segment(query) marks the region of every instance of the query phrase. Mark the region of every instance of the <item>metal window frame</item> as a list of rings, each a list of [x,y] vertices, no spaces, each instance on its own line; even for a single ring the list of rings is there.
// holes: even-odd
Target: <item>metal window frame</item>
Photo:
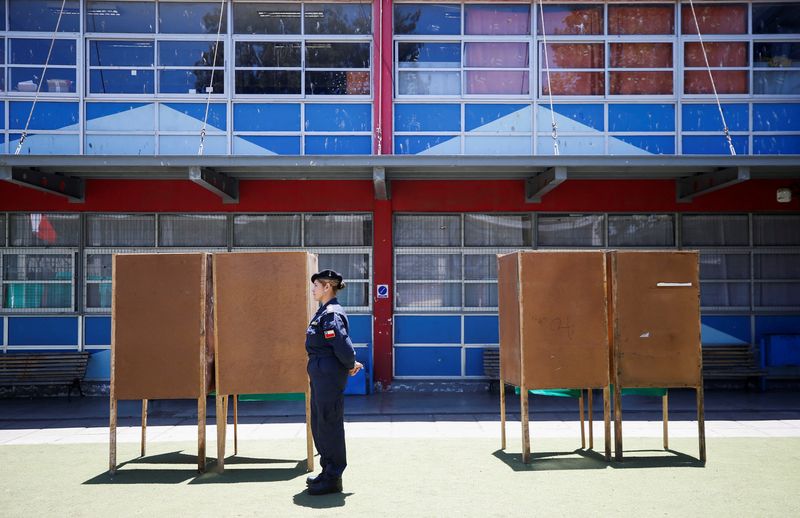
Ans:
[[[78,274],[78,263],[79,251],[78,247],[9,247],[0,250],[0,267],[3,271],[0,281],[3,294],[5,294],[5,286],[13,284],[41,284],[64,285],[69,284],[70,290],[70,307],[5,308],[5,299],[0,309],[2,313],[11,315],[28,314],[74,314],[78,313],[76,286]],[[25,257],[31,255],[50,255],[65,256],[69,258],[71,275],[69,281],[63,280],[11,280],[5,279],[5,256],[13,255]]]

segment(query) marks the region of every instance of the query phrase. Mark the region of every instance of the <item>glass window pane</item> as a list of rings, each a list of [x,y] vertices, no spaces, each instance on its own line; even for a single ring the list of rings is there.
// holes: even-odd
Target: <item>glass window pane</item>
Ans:
[[[800,33],[800,11],[796,3],[782,2],[784,3],[753,3],[752,11],[753,21],[753,34],[795,34]]]
[[[710,67],[746,67],[749,63],[749,51],[747,42],[704,42],[702,47],[700,43],[686,42],[684,48],[684,62],[686,67],[699,67],[706,68],[705,61],[703,54],[704,47]]]
[[[528,66],[529,62],[529,45],[525,42],[467,42],[465,45],[465,65],[469,67],[502,68],[524,68]]]
[[[235,74],[236,94],[284,95],[301,94],[301,71],[259,70],[237,70]]]
[[[112,285],[109,281],[102,283],[88,283],[86,289],[86,304],[87,308],[98,309],[111,308],[112,289]]]
[[[681,215],[681,222],[682,245],[687,246],[747,246],[749,242],[748,216],[744,215]]]
[[[301,67],[302,45],[300,42],[236,42],[236,50],[235,63],[237,67],[276,67],[280,68],[291,67]]]
[[[713,70],[712,73],[716,90],[718,94],[726,94],[747,93],[749,90],[749,73],[745,70]],[[684,93],[689,94],[712,94],[713,90],[709,75],[707,70],[687,70],[684,74]]]
[[[754,254],[754,278],[770,280],[777,279],[785,279],[800,280],[800,254],[795,253],[791,254]]]
[[[0,247],[6,246],[6,218],[4,214],[0,214]]]
[[[800,62],[800,42],[760,42],[756,41],[753,45],[753,61],[755,67],[767,67],[772,68],[797,67]]]
[[[25,247],[36,246],[78,246],[80,241],[80,214],[11,213],[9,217],[9,246]]]
[[[305,65],[309,68],[369,68],[370,58],[370,43],[342,43],[320,42],[306,42],[306,60]]]
[[[800,91],[800,71],[796,70],[790,71],[774,70],[768,71],[756,71],[753,78],[754,88],[754,94],[779,95],[793,95]]]
[[[401,68],[457,68],[461,66],[461,46],[457,43],[417,42],[413,43],[398,43],[398,66]]]
[[[700,290],[700,299],[702,307],[732,307],[749,308],[750,304],[750,283],[701,283]]]
[[[300,3],[284,3],[280,4],[259,2],[255,3],[234,2],[234,33],[239,34],[300,34]]]
[[[672,43],[610,43],[610,68],[671,68],[673,63],[672,54]]]
[[[355,282],[348,282],[345,289],[341,290],[337,293],[337,299],[342,306],[349,307],[362,307],[369,306],[369,284],[364,282],[357,283]]]
[[[402,95],[458,95],[461,91],[460,72],[425,72],[415,71],[413,72],[400,72],[398,75],[398,92]]]
[[[396,278],[399,280],[459,280],[462,278],[461,267],[461,254],[397,254],[395,258]]]
[[[175,246],[222,247],[227,245],[226,232],[226,216],[222,215],[162,215],[159,219],[159,245],[164,247]]]
[[[697,19],[697,24],[695,23],[693,13],[689,4],[683,4],[681,14],[682,22],[682,34],[698,34],[698,24],[701,35],[712,34],[747,34],[747,4],[739,4],[721,3],[719,4],[695,4],[694,9]]]
[[[758,246],[796,246],[800,245],[800,215],[753,215],[754,244]]]
[[[368,95],[370,92],[370,87],[369,72],[335,71],[328,71],[324,72],[316,71],[306,71],[306,95]]]
[[[665,247],[674,246],[674,223],[672,215],[609,215],[608,222],[609,246],[654,246]]]
[[[428,34],[441,35],[456,35],[461,33],[461,12],[460,5],[454,4],[395,4],[394,9],[394,35],[424,35]]]
[[[33,31],[54,32],[61,10],[62,0],[9,0],[9,29],[17,31]],[[78,32],[80,28],[80,9],[79,0],[67,0],[64,8],[59,27],[59,32]]]
[[[304,216],[305,221],[304,228],[304,246],[372,246],[372,222],[371,215],[359,214],[335,214],[319,215],[309,214]]]
[[[6,281],[3,286],[3,307],[10,309],[35,308],[61,308],[68,309],[72,307],[72,301],[73,259],[71,254],[4,254],[3,259],[3,280]],[[66,281],[62,282],[6,282],[8,281]]]
[[[114,69],[90,69],[89,86],[90,93],[103,94],[117,94],[121,93],[136,94],[153,94],[155,89],[155,74],[153,70],[144,70],[128,69],[124,70]]]
[[[602,95],[605,93],[604,72],[551,72],[549,79],[545,71],[541,75],[542,95],[549,95],[551,86],[553,95],[563,95],[567,96],[580,95]]]
[[[86,222],[86,246],[98,247],[103,246],[155,246],[155,216],[150,214],[139,215],[135,214],[88,214]]]
[[[370,276],[369,263],[369,254],[329,254],[321,253],[318,257],[318,266],[320,271],[327,269],[331,269],[341,274],[348,285],[346,289],[352,286],[358,286],[358,284],[353,284],[349,281],[356,280],[368,280]]]
[[[632,72],[611,72],[609,75],[609,93],[612,95],[668,95],[673,93],[673,79],[672,72],[657,72],[636,71]]]
[[[89,57],[91,66],[120,66],[143,67],[151,67],[155,65],[155,44],[151,41],[138,41],[92,40],[89,46]]]
[[[471,70],[466,72],[466,93],[480,95],[492,94],[503,95],[524,95],[529,93],[529,75],[528,71]]]
[[[218,34],[220,19],[220,2],[159,2],[159,33]],[[227,30],[227,8],[222,11],[221,33],[225,34]]]
[[[538,217],[537,232],[537,242],[539,246],[604,246],[604,225],[602,215],[568,215],[562,216],[550,215]]]
[[[325,4],[305,3],[304,24],[306,34],[371,34],[371,3],[347,3]]]
[[[549,66],[551,69],[566,68],[604,68],[604,45],[601,43],[560,43],[552,44],[548,43],[547,50]],[[545,69],[544,59],[542,56],[540,67]],[[545,46],[541,44],[541,49]]]
[[[112,274],[113,256],[109,253],[103,253],[101,254],[87,254],[86,269],[86,277],[87,281],[112,281]]]
[[[395,287],[395,303],[397,308],[439,309],[445,307],[453,307],[458,308],[462,307],[461,298],[461,293],[462,285],[459,283],[426,283],[422,284],[416,283],[398,283]]]
[[[89,0],[87,4],[86,21],[86,32],[126,33],[155,33],[155,2],[149,1],[126,2],[120,1],[99,1]]]
[[[159,44],[159,66],[180,66],[203,67],[211,67],[214,60],[215,52],[215,42],[211,41],[161,41]],[[224,66],[224,42],[219,40],[219,46],[216,50],[216,62],[215,66],[220,67]]]
[[[755,303],[756,307],[800,307],[800,283],[756,283],[754,287]]]
[[[461,219],[459,215],[396,215],[394,229],[394,245],[400,247],[435,246],[461,246]]]
[[[538,25],[538,34],[555,35],[599,35],[604,33],[603,12],[603,5],[590,5],[569,4],[565,5],[544,5],[544,26],[542,28],[541,17],[537,17]]]
[[[288,215],[238,215],[234,217],[234,246],[249,247],[267,246],[278,247],[283,246],[290,247],[301,246],[301,221],[299,213]]]
[[[35,281],[72,280],[72,254],[5,254],[4,258],[3,271],[3,280],[9,281]]]
[[[476,35],[527,35],[531,33],[531,20],[530,5],[520,4],[509,4],[505,5],[491,4],[466,4],[465,9],[465,34]]]
[[[9,70],[10,84],[13,91],[28,92],[35,92],[40,82],[43,81],[41,92],[62,93],[76,92],[76,68],[48,68],[46,74],[43,67],[31,68],[24,68],[16,67]]]
[[[477,214],[466,214],[464,221],[464,232],[465,246],[521,247],[531,246],[531,215],[499,215]]]
[[[51,39],[9,39],[9,64],[25,64],[44,65],[50,50]],[[52,53],[50,57],[49,65],[76,65],[76,45],[75,40],[69,39],[56,39],[53,45]]]
[[[701,252],[699,261],[700,265],[700,280],[720,280],[743,279],[749,279],[751,274],[750,269],[750,254],[729,254]]]
[[[498,292],[497,283],[470,283],[464,285],[464,291],[465,307],[480,308],[492,308],[498,306]]]
[[[497,280],[497,256],[494,254],[486,255],[464,254],[464,278],[467,280]]]
[[[608,8],[608,33],[614,35],[674,34],[674,5],[647,5],[623,4],[619,5],[611,4]]]
[[[160,84],[160,93],[193,94],[199,94],[206,95],[210,83],[212,79],[212,70],[203,68],[205,69],[187,70],[161,70],[159,74]],[[213,82],[213,93],[218,94],[224,94],[224,71],[220,69],[216,69],[214,73]]]

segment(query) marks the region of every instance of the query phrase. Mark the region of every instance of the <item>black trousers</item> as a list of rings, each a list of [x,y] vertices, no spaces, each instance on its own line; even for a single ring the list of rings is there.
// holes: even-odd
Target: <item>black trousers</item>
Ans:
[[[311,383],[311,424],[313,439],[320,456],[320,463],[325,474],[331,477],[340,477],[346,467],[346,451],[343,419],[344,415],[344,391],[348,376],[348,371],[334,356],[329,357],[318,357],[309,359],[307,369]]]

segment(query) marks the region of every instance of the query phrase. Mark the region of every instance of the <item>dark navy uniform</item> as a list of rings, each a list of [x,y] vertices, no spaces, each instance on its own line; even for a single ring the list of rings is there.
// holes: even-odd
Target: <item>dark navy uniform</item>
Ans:
[[[349,334],[349,324],[346,314],[335,297],[321,307],[313,317],[307,330],[306,347],[309,359],[307,369],[311,384],[311,425],[314,441],[320,456],[320,461],[325,477],[340,478],[346,466],[346,455],[343,419],[344,391],[350,371],[355,365],[355,352]]]

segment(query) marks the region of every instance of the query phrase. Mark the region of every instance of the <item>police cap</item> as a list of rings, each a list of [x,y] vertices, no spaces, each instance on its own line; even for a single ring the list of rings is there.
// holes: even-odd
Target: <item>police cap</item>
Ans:
[[[340,274],[335,271],[330,269],[326,269],[318,272],[312,275],[311,280],[312,283],[318,279],[325,280],[333,280],[337,281],[341,284],[343,282],[343,278]]]

